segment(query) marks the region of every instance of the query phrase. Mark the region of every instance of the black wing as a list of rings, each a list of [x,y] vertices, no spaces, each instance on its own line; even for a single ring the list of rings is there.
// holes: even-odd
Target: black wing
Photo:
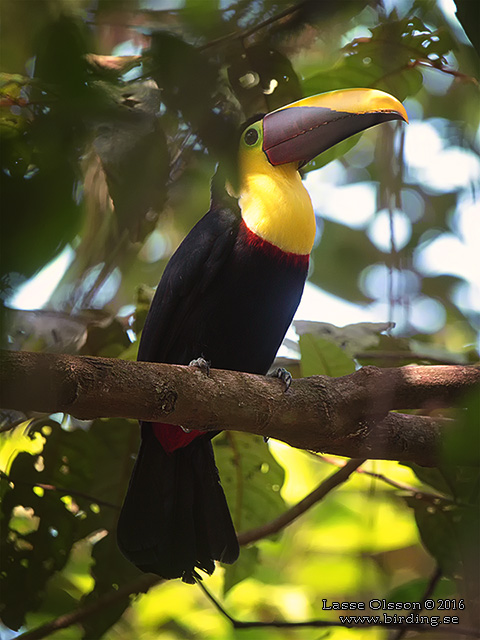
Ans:
[[[202,294],[221,270],[233,247],[237,236],[241,217],[239,207],[230,199],[228,207],[212,205],[210,210],[192,229],[169,261],[158,286],[149,311],[142,334],[138,354],[138,360],[182,364],[187,364],[179,354],[178,336],[182,334],[182,328],[191,311],[197,304]],[[190,357],[198,357],[202,354],[195,354]]]

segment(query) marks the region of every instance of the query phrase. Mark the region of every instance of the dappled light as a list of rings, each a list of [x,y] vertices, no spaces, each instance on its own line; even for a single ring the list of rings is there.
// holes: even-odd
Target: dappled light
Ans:
[[[138,0],[19,2],[7,0],[2,7],[0,94],[1,301],[2,345],[0,432],[0,638],[86,640],[238,640],[306,640],[326,637],[337,640],[477,637],[479,621],[479,481],[478,382],[480,295],[479,51],[476,2],[265,0]],[[186,480],[187,494],[224,492],[233,524],[228,542],[241,548],[237,562],[219,563],[226,546],[198,560],[199,549],[222,544],[225,522],[205,499],[188,513],[168,549],[155,549],[153,565],[134,538],[142,510],[162,532],[182,511],[173,507],[185,479],[182,469],[203,482],[208,467],[211,485]],[[136,561],[128,562],[117,545],[118,519],[139,449],[138,419],[152,422],[173,448],[160,447],[162,464],[148,471],[145,490],[131,502],[126,518]],[[201,458],[169,475],[170,493],[158,479],[174,458],[180,425],[182,442],[206,442],[210,430],[220,481],[211,458]],[[188,547],[181,540],[193,521],[207,523],[194,540],[191,564],[174,575],[206,588],[173,579],[159,568]],[[208,209],[217,216],[215,225],[201,227],[177,256],[174,276],[159,286],[164,307],[151,303],[167,263]],[[208,355],[209,341],[218,346],[212,366],[177,366]],[[358,92],[357,102],[324,93],[362,87],[388,93]],[[251,290],[231,266],[239,258],[249,265]],[[284,366],[294,377],[271,380],[263,375]],[[244,232],[249,253],[233,253]],[[157,524],[160,502],[171,521]],[[136,363],[142,331],[147,340]]]

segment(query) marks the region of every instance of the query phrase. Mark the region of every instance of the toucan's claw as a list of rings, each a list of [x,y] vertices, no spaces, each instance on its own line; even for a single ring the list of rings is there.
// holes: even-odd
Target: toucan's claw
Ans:
[[[196,367],[208,376],[210,372],[210,363],[203,358],[204,357],[200,357],[190,361],[189,366]]]
[[[284,392],[288,391],[291,384],[292,379],[292,375],[287,369],[283,368],[277,368],[269,373],[268,377],[278,378],[284,383],[285,387]],[[264,436],[263,439],[266,444],[270,438],[268,436]]]
[[[285,385],[285,392],[289,390],[292,380],[292,376],[290,372],[284,368],[277,368],[268,375],[272,377],[280,379]]]
[[[208,376],[210,372],[210,363],[206,361],[203,357],[199,357],[190,361],[189,366],[195,367],[202,371],[204,374]],[[189,433],[193,430],[179,425],[185,433]],[[183,579],[184,582],[188,580]]]

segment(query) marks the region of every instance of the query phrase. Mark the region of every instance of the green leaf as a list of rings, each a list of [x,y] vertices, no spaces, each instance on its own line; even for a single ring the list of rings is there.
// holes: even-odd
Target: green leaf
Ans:
[[[78,537],[78,523],[74,515],[60,499],[60,495],[52,491],[34,490],[34,485],[42,480],[42,465],[48,474],[51,470],[51,459],[23,452],[17,455],[10,468],[9,478],[14,484],[5,493],[2,500],[0,526],[0,554],[2,558],[3,570],[1,576],[3,603],[1,614],[3,622],[12,629],[18,629],[23,623],[27,613],[38,608],[42,602],[47,582],[51,575],[64,567],[73,544]],[[50,422],[44,429],[51,429],[53,434],[58,434],[60,428],[57,423]],[[54,435],[51,442],[58,443],[58,438]],[[62,458],[57,461],[57,467],[62,466]]]
[[[443,450],[442,454],[445,461],[449,467],[456,464],[467,464],[473,466],[468,470],[475,475],[480,462],[480,395],[476,390],[465,399],[466,410],[462,413],[454,429],[447,430],[442,444]]]
[[[444,574],[449,577],[455,576],[461,567],[461,547],[457,528],[452,519],[451,505],[440,500],[435,505],[417,498],[408,496],[403,499],[414,510],[415,516],[421,539],[426,549],[435,559]]]
[[[162,100],[172,114],[180,112],[184,120],[216,158],[220,157],[228,161],[237,141],[236,128],[238,123],[231,113],[219,113],[218,104],[222,99],[220,95],[220,72],[217,63],[178,36],[163,30],[153,34],[150,52],[151,60],[151,75],[162,89]]]
[[[355,365],[353,360],[337,345],[323,338],[319,338],[310,334],[305,334],[300,337],[301,364],[302,375],[306,377],[314,375],[327,375],[333,377],[339,377],[355,372]]]
[[[158,118],[158,112],[160,108],[160,91],[147,82],[141,83],[137,82],[129,84],[115,95],[112,111],[104,121],[99,125],[94,143],[95,150],[100,158],[107,182],[109,193],[114,205],[115,216],[118,227],[117,232],[120,237],[124,229],[128,229],[133,241],[143,240],[155,227],[159,213],[163,208],[167,195],[166,183],[169,176],[169,156],[166,138]]]
[[[452,496],[452,488],[446,481],[444,476],[440,470],[436,468],[424,467],[413,463],[409,463],[404,465],[410,467],[420,481],[425,484],[448,496]]]
[[[239,583],[253,575],[259,563],[259,551],[257,546],[253,545],[248,547],[242,547],[240,550],[240,555],[237,561],[232,565],[225,565],[225,572],[223,592],[225,596],[230,589]]]
[[[354,356],[363,350],[378,346],[381,339],[387,337],[380,334],[394,327],[394,323],[386,322],[379,323],[365,322],[352,324],[341,327],[328,323],[312,321],[305,321],[299,320],[294,322],[294,326],[298,335],[311,334],[316,337],[321,338],[333,343],[342,348],[342,350],[350,356]]]
[[[430,579],[424,578],[419,579],[415,579],[400,585],[391,590],[384,598],[390,602],[415,602],[422,601],[430,583]],[[450,598],[455,597],[456,593],[455,584],[449,579],[444,578],[438,581],[433,592],[429,597],[442,598]]]
[[[280,492],[284,481],[284,470],[270,452],[269,447],[260,436],[237,432],[225,432],[220,436],[214,439],[215,458],[220,471],[222,485],[225,491],[235,525],[237,531],[245,531],[270,521],[281,513],[285,509],[285,504]]]
[[[204,38],[213,39],[219,36],[224,29],[224,24],[220,16],[219,8],[220,0],[185,0],[182,9],[182,18],[192,31]]]
[[[261,437],[239,432],[226,432],[213,440],[216,461],[219,468],[222,485],[225,492],[236,530],[242,532],[259,526],[272,520],[285,510],[285,503],[280,493],[284,480],[284,470],[270,452],[268,446]],[[251,575],[254,567],[252,551],[241,555],[240,564],[234,571],[227,570],[225,589],[230,589],[233,585]]]
[[[43,29],[38,38],[37,57],[35,67],[35,76],[44,82],[55,86],[55,92],[68,100],[73,102],[84,96],[88,89],[88,67],[86,56],[89,50],[88,31],[85,24],[80,20],[64,14],[57,19],[51,22]]]
[[[93,546],[92,557],[94,561],[92,568],[92,574],[95,580],[95,588],[81,600],[81,606],[87,606],[96,602],[98,598],[116,591],[118,587],[131,581],[141,575],[140,571],[123,557],[117,546],[115,531],[113,530]],[[118,621],[131,602],[131,596],[127,594],[110,605],[96,612],[95,616],[90,616],[85,619],[82,624],[84,631],[83,640],[100,640],[108,629]]]
[[[442,30],[432,32],[417,18],[409,16],[405,20],[387,20],[371,30],[372,36],[368,38],[358,38],[349,43],[343,50],[343,55],[334,66],[317,72],[304,81],[304,90],[307,95],[327,91],[358,86],[373,87],[391,93],[400,100],[417,94],[423,84],[422,74],[413,64],[418,60],[423,60],[434,54],[440,58],[456,47],[455,43],[450,32]]]

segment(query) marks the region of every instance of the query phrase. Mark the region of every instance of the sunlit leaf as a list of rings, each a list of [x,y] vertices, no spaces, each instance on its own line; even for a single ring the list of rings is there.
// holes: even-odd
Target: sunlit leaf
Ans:
[[[351,357],[346,354],[341,348],[334,343],[326,339],[317,337],[311,334],[305,334],[300,337],[301,362],[302,376],[325,375],[336,377],[347,375],[355,371],[355,364]]]
[[[235,432],[228,432],[214,439],[215,458],[220,472],[222,485],[225,491],[236,530],[240,533],[267,523],[279,515],[286,508],[280,492],[284,481],[284,470],[270,453],[268,446],[261,437]],[[249,551],[241,554],[239,567],[231,570],[227,567],[225,590],[230,589],[234,584],[250,575],[254,567],[255,552]]]
[[[237,584],[251,576],[257,568],[259,560],[259,552],[258,547],[254,546],[241,548],[238,560],[232,565],[226,565],[225,570],[224,587],[223,591],[225,595]]]
[[[284,480],[284,470],[270,453],[268,446],[261,437],[239,432],[227,432],[213,440],[217,465],[220,471],[221,480],[229,503],[235,526],[238,531],[245,531],[265,523],[277,516],[283,511],[285,505],[280,493]]]
[[[369,322],[350,324],[342,327],[338,327],[330,323],[297,320],[294,323],[295,331],[301,336],[305,334],[310,334],[316,337],[332,342],[341,348],[348,356],[353,356],[366,349],[370,349],[379,345],[381,338],[384,338],[380,334],[394,327],[394,323],[373,323]]]

